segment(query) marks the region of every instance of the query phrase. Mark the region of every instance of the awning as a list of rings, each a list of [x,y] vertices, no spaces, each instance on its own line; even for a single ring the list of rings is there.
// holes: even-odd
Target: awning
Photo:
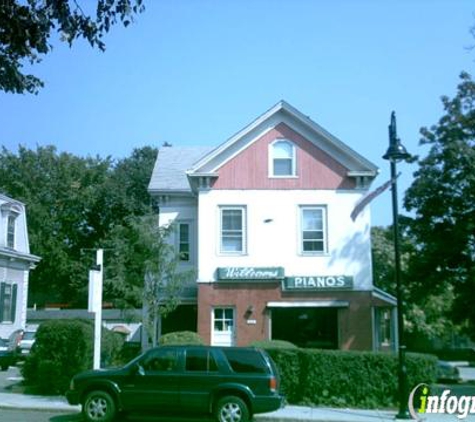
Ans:
[[[268,308],[303,308],[307,307],[307,308],[330,307],[349,307],[349,301],[333,300],[324,300],[322,301],[278,301],[268,302],[267,305]]]

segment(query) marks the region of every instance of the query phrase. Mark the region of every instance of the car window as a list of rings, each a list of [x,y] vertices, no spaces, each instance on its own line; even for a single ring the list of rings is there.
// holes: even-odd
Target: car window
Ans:
[[[186,351],[186,367],[185,365],[187,371],[201,371],[210,372],[217,371],[217,365],[213,356],[211,352],[207,350],[191,349]]]
[[[142,362],[142,366],[145,371],[172,371],[176,369],[177,361],[177,354],[175,350],[154,350],[147,355]]]
[[[223,349],[223,351],[228,360],[230,365],[234,372],[241,373],[267,373],[266,364],[261,354],[255,351],[251,350]]]

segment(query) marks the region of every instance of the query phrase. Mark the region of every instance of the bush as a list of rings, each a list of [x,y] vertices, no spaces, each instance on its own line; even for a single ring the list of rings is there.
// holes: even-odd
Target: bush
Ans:
[[[163,335],[160,337],[159,346],[168,345],[204,345],[204,341],[202,339],[197,333],[188,331],[180,331],[178,332],[174,332]]]
[[[75,374],[93,368],[93,338],[94,330],[93,325],[90,321],[82,320],[52,320],[41,324],[37,331],[35,343],[23,367],[22,372],[26,384],[32,392],[36,392],[40,394],[62,394],[67,390],[70,380]],[[111,332],[103,327],[102,331],[101,358],[101,365],[114,363],[122,345],[121,336]]]
[[[250,343],[250,347],[254,347],[266,349],[273,348],[283,349],[281,348],[288,349],[295,349],[298,347],[297,346],[290,342],[283,340],[264,340],[260,341],[255,341]]]
[[[266,349],[275,362],[281,375],[282,390],[290,404],[310,404],[322,406],[371,408],[386,408],[396,406],[398,402],[397,355],[385,353],[365,352],[355,352],[334,350],[296,349],[275,349]],[[422,382],[431,384],[436,378],[436,366],[437,360],[433,355],[406,354],[406,365],[408,373],[408,384],[410,389]]]

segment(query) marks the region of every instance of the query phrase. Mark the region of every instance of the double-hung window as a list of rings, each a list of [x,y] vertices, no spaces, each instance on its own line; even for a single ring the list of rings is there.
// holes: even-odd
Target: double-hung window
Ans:
[[[320,254],[326,252],[327,248],[326,207],[322,206],[304,206],[300,208],[301,217],[301,252],[304,254]]]
[[[286,140],[279,140],[274,142],[270,146],[270,161],[271,171],[270,175],[273,177],[292,177],[296,175],[295,145],[291,142]]]
[[[178,248],[179,260],[185,262],[190,261],[190,223],[178,223]]]
[[[244,206],[220,207],[220,252],[226,254],[244,254],[246,251],[246,210]]]
[[[2,282],[0,285],[0,322],[15,322],[16,305],[17,293],[17,284],[13,284],[6,282]]]
[[[9,215],[7,219],[7,241],[6,243],[8,248],[14,249],[15,247],[16,221],[16,215]]]

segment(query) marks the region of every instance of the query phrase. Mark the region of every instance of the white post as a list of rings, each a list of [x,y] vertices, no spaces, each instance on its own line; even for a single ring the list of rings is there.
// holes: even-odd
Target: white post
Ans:
[[[101,347],[101,339],[102,317],[102,302],[103,280],[103,249],[98,249],[96,253],[96,263],[98,267],[97,275],[94,279],[95,286],[94,290],[96,294],[94,307],[95,317],[94,342],[94,350],[93,369],[100,369]]]

